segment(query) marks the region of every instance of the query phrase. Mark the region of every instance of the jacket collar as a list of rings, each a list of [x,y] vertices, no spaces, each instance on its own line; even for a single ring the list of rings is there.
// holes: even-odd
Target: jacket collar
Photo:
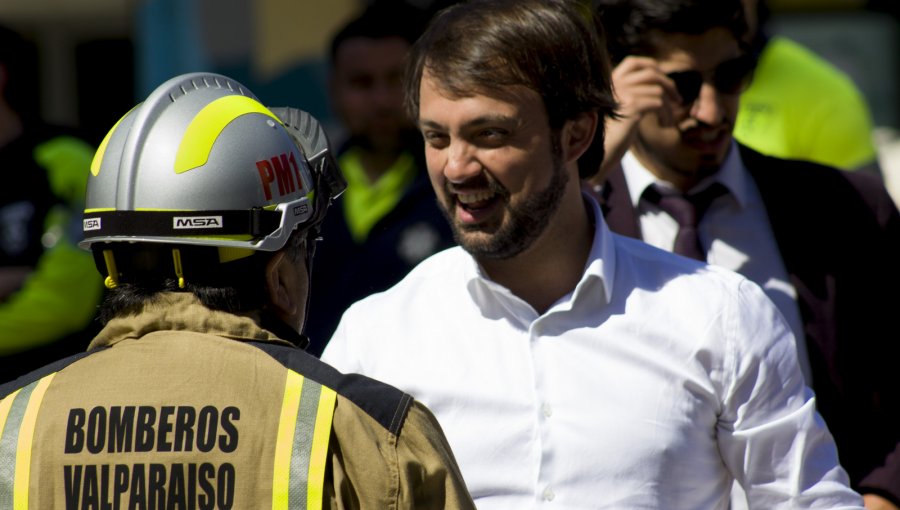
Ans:
[[[187,331],[205,333],[224,337],[240,341],[260,341],[278,343],[284,345],[295,345],[260,326],[260,316],[240,316],[207,308],[193,294],[165,292],[157,295],[156,299],[146,304],[135,314],[113,318],[90,343],[88,350],[112,346],[123,340],[140,338],[156,331]],[[299,335],[291,331],[292,335],[299,338]],[[284,335],[284,331],[279,330],[280,334]]]

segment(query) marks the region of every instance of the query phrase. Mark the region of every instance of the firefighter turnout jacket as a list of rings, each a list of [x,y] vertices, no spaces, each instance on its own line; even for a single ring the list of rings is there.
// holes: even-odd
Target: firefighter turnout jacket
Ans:
[[[0,387],[0,509],[127,509],[474,508],[442,430],[429,410],[400,390],[361,376],[342,374],[256,324],[253,319],[207,309],[190,293],[166,293],[134,315],[113,318],[93,341],[86,352],[52,364]]]

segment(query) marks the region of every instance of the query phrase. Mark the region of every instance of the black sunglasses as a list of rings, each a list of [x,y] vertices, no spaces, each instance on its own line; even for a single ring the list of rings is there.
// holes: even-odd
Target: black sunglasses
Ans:
[[[730,94],[736,94],[742,92],[749,83],[758,60],[748,53],[739,57],[723,62],[712,71],[711,84],[721,93]],[[674,82],[681,97],[683,105],[691,105],[699,95],[701,87],[705,79],[704,74],[696,70],[690,70],[668,73],[667,76]]]

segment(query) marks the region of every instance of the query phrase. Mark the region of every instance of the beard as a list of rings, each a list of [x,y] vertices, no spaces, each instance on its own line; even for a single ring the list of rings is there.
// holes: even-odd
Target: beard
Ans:
[[[475,258],[501,260],[513,258],[528,249],[544,232],[561,204],[569,178],[560,154],[554,149],[553,154],[553,172],[550,183],[540,192],[524,198],[517,203],[511,202],[509,191],[487,173],[482,173],[479,178],[485,179],[487,187],[498,195],[503,202],[504,215],[501,223],[497,226],[463,224],[456,220],[453,210],[455,205],[455,199],[445,183],[443,203],[439,204],[451,227],[456,242]]]

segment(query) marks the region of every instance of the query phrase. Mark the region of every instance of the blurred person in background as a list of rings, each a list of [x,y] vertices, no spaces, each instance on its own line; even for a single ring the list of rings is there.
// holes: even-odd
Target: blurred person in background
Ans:
[[[76,247],[80,234],[85,186],[94,149],[72,130],[45,124],[39,117],[37,55],[35,47],[20,34],[6,27],[0,27],[0,168],[8,184],[0,188],[0,373],[5,379],[22,373],[64,353],[79,351],[85,349],[103,287],[96,279],[91,255]]]
[[[900,500],[900,388],[893,373],[900,351],[895,313],[900,307],[900,294],[883,290],[900,288],[900,214],[878,177],[864,172],[847,172],[811,162],[767,157],[733,141],[732,132],[742,91],[752,74],[755,56],[741,40],[746,26],[740,18],[711,28],[707,16],[730,0],[595,0],[607,31],[614,64],[613,81],[622,117],[607,122],[608,140],[624,143],[624,147],[607,146],[610,155],[625,154],[604,164],[612,173],[592,182],[611,230],[742,274],[762,287],[787,320],[797,340],[798,357],[808,385],[815,390],[817,405],[837,443],[839,456],[854,488],[864,494],[867,508],[893,508]]]
[[[331,44],[331,67],[329,85],[334,110],[344,126],[348,138],[338,149],[338,163],[348,183],[347,191],[337,200],[335,209],[324,221],[312,283],[313,301],[307,332],[311,340],[309,353],[320,354],[344,310],[352,303],[374,292],[385,290],[406,275],[418,262],[453,244],[452,234],[438,207],[425,170],[421,137],[403,110],[402,72],[407,52],[424,25],[426,12],[400,2],[376,2],[337,32]]]

